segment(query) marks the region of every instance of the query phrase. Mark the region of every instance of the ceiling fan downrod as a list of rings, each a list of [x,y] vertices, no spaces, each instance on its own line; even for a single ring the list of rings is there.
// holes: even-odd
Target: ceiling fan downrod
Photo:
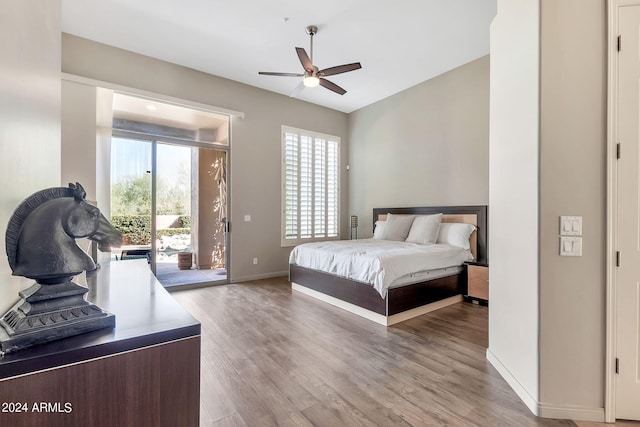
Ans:
[[[317,26],[311,25],[306,27],[306,32],[310,37],[310,59],[312,64],[313,62],[313,38],[315,34],[317,34],[318,29]]]

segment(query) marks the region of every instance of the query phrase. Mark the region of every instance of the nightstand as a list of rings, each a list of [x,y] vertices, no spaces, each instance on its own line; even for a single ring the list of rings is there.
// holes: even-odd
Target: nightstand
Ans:
[[[489,268],[488,263],[472,261],[470,262],[466,262],[467,268],[467,276],[468,282],[467,297],[472,300],[479,300],[482,302],[488,302],[489,296]]]

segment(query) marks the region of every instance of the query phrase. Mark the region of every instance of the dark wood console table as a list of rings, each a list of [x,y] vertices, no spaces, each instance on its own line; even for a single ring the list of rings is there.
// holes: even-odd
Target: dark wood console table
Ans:
[[[113,261],[104,265],[96,272],[78,278],[77,282],[89,287],[88,299],[104,309],[116,315],[116,328],[96,331],[7,354],[0,359],[0,425],[25,426],[199,426],[200,351],[200,324],[175,301],[153,276],[145,260]]]

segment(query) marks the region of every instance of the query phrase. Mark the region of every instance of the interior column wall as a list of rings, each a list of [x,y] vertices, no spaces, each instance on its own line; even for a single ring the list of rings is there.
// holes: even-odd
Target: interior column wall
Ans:
[[[97,103],[96,96],[96,88],[74,82],[62,81],[62,123],[66,123],[62,130],[61,155],[62,168],[61,181],[65,184],[79,182],[87,193],[87,200],[97,201],[96,186],[96,107]]]
[[[110,218],[111,190],[111,147],[112,131],[113,109],[113,91],[102,88],[96,88],[96,110],[95,151],[96,155],[95,162],[96,167],[95,172],[96,194],[96,198],[99,208],[106,218]],[[62,122],[63,130],[66,125],[65,121]],[[92,152],[92,147],[86,149]],[[108,257],[109,253],[104,255]]]
[[[0,171],[0,246],[4,252],[6,227],[16,207],[29,195],[44,188],[59,186],[61,173],[60,100],[60,57],[61,49],[60,30],[61,9],[60,0],[34,0],[26,1],[0,0],[0,51],[2,55],[0,71],[0,150],[4,162]],[[18,291],[30,285],[32,280],[14,277],[5,256],[0,261],[0,310],[3,314],[18,298]]]
[[[490,282],[489,293],[489,345],[487,357],[531,410],[538,414],[539,384],[539,237],[539,65],[540,5],[538,0],[517,1],[509,0],[498,0],[498,13],[491,26],[491,39],[489,201]]]

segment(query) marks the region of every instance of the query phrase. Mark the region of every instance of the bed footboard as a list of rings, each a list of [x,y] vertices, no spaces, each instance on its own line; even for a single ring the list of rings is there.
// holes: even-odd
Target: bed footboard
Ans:
[[[350,280],[337,276],[305,268],[294,264],[290,264],[289,280],[295,283],[339,299],[350,303],[382,315],[387,315],[386,302],[372,286]]]
[[[457,295],[465,295],[467,282],[466,275],[466,268],[458,274],[439,278],[428,281],[400,287],[389,289],[387,294],[388,304],[388,316],[394,315],[408,310],[438,301]]]
[[[380,295],[372,286],[337,276],[290,264],[289,280],[300,285],[385,316],[390,316],[457,295],[462,295],[466,293],[466,269],[457,274],[414,284],[389,289],[386,298],[383,299]]]

